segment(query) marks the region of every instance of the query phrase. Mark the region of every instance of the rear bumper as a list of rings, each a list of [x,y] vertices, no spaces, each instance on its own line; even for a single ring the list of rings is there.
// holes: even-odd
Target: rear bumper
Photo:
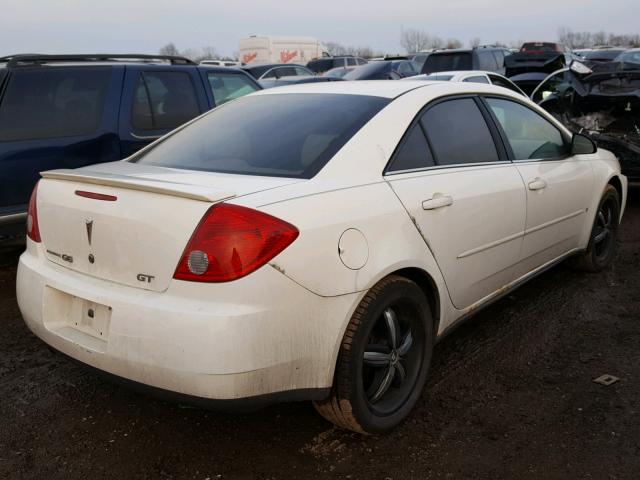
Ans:
[[[257,404],[271,401],[322,397],[331,385],[337,352],[347,322],[358,299],[356,294],[337,297],[319,297],[300,286],[268,265],[240,280],[224,284],[199,284],[190,282],[172,281],[167,291],[160,293],[119,285],[75,272],[46,260],[40,246],[29,241],[18,267],[17,298],[25,322],[34,333],[53,348],[83,363],[120,378],[146,386],[184,396],[210,400],[254,399]],[[71,298],[109,309],[109,320],[103,322],[99,332],[76,326],[78,318],[71,307]]]

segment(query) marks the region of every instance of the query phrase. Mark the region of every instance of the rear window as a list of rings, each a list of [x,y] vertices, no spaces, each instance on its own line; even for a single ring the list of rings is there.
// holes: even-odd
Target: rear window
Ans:
[[[345,80],[374,79],[386,79],[391,68],[391,62],[383,61],[378,62],[373,62],[355,68],[344,76]]]
[[[57,68],[17,69],[12,72],[0,109],[0,141],[11,141],[88,135],[98,130],[102,116],[105,99],[111,76],[111,68]]]
[[[560,47],[556,44],[552,43],[545,43],[541,42],[537,43],[530,42],[532,43],[524,43],[520,51],[523,52],[559,52],[561,51]]]
[[[218,106],[236,98],[249,94],[259,89],[252,80],[243,74],[214,72],[207,72],[207,79],[213,95],[215,103]]]
[[[425,62],[423,69],[423,73],[428,73],[444,71],[472,70],[472,58],[470,52],[452,52],[450,53],[438,53],[429,55]]]
[[[333,157],[354,134],[388,103],[389,99],[369,96],[336,94],[271,94],[245,97],[214,110],[196,122],[166,138],[151,149],[134,158],[133,162],[158,166],[191,170],[252,175],[303,178],[311,178]]]

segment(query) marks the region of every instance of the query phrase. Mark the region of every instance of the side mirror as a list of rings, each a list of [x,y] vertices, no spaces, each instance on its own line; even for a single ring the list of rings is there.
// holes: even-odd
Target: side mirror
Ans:
[[[585,135],[577,133],[574,133],[572,140],[571,149],[572,155],[580,155],[593,154],[597,152],[597,147],[594,141],[589,137]]]

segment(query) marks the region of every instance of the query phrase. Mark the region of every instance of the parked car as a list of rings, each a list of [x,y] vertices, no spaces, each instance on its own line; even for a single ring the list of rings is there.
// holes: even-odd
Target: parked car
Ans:
[[[342,78],[326,76],[294,76],[290,77],[271,78],[258,81],[262,87],[266,89],[287,85],[291,85],[309,83],[314,83],[334,81],[342,81]]]
[[[367,64],[355,68],[342,77],[346,80],[395,80],[416,75],[418,73],[413,63],[409,60],[383,60],[381,61],[372,61]]]
[[[322,76],[325,77],[342,78],[348,73],[354,70],[357,67],[337,67],[339,68],[334,68],[323,73]]]
[[[571,258],[576,266],[598,272],[613,263],[617,234],[627,194],[627,183],[613,154],[597,149],[589,138],[570,132],[545,111],[518,94],[495,86],[457,82],[432,83],[379,81],[298,85],[263,91],[236,100],[193,121],[128,160],[82,168],[45,171],[30,200],[27,249],[20,259],[17,278],[17,301],[27,326],[48,345],[79,361],[152,390],[173,392],[174,397],[226,407],[290,400],[313,400],[319,412],[338,426],[360,432],[382,433],[399,424],[421,397],[435,342],[462,320],[563,259]]]
[[[415,80],[434,81],[447,81],[460,82],[479,83],[492,84],[506,88],[526,97],[528,97],[518,86],[505,77],[497,73],[473,70],[469,71],[438,72],[427,75],[423,74],[407,78],[402,80],[409,81]]]
[[[593,65],[597,63],[602,63],[614,61],[620,54],[624,53],[628,49],[622,48],[599,48],[597,49],[593,49],[582,51],[579,55],[583,58],[582,63],[588,66]]]
[[[548,76],[533,92],[532,99],[542,107],[553,115],[571,130],[587,134],[600,146],[613,152],[619,160],[623,174],[633,181],[640,181],[640,126],[638,122],[638,112],[640,112],[640,64],[612,62],[596,64],[591,69],[577,62],[573,62],[571,66],[560,70]]]
[[[421,73],[426,74],[437,72],[463,70],[478,70],[489,71],[502,74],[505,74],[504,62],[504,58],[512,54],[507,48],[488,46],[481,46],[470,49],[451,49],[436,51],[430,54],[427,58],[422,68]]]
[[[330,57],[326,46],[316,38],[310,37],[272,36],[260,36],[254,35],[240,40],[239,47],[239,59],[243,64],[252,65],[280,63],[305,63],[314,58]]]
[[[120,55],[18,55],[0,60],[0,240],[4,244],[24,241],[24,224],[29,196],[41,171],[56,168],[72,168],[124,158],[183,123],[218,105],[261,88],[254,79],[240,70],[222,67],[199,66],[185,58],[168,56]]]
[[[313,76],[314,72],[301,65],[291,64],[265,64],[267,65],[249,66],[243,66],[242,69],[258,80],[273,78],[297,76]]]
[[[314,59],[307,63],[307,68],[317,74],[321,74],[329,70],[340,67],[353,67],[368,63],[365,59],[353,56],[339,56],[335,57]]]

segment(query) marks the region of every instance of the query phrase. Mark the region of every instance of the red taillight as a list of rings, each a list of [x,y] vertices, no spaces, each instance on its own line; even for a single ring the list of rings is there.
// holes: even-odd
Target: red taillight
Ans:
[[[27,222],[27,236],[33,241],[39,243],[41,242],[41,239],[39,230],[37,208],[37,191],[38,185],[37,183],[32,192],[29,203],[28,207]]]
[[[241,278],[261,267],[291,244],[298,237],[299,232],[293,225],[267,214],[241,206],[226,204],[218,204],[209,209],[194,232],[174,273],[174,279],[203,282],[225,282]]]

